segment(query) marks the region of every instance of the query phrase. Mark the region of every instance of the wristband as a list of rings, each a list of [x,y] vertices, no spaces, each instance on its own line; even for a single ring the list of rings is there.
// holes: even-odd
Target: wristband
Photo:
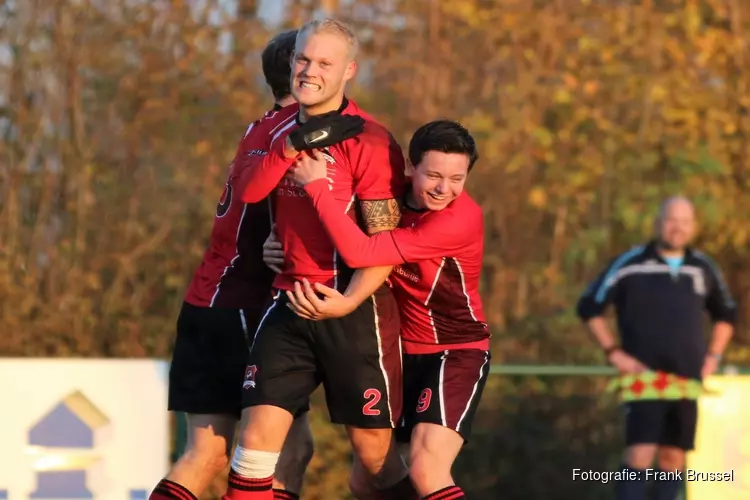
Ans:
[[[720,363],[723,357],[722,354],[716,353],[707,353],[707,355],[706,356],[711,358]]]

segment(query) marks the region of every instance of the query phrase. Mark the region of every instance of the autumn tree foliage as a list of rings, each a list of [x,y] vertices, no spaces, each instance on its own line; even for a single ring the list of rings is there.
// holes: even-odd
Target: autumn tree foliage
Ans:
[[[8,356],[67,356],[168,357],[181,298],[204,249],[214,209],[233,151],[247,124],[272,105],[259,68],[259,52],[274,33],[328,11],[354,24],[362,40],[360,72],[350,94],[390,127],[404,146],[417,125],[440,116],[460,120],[478,136],[481,158],[469,181],[469,190],[482,203],[487,221],[483,295],[494,334],[494,361],[520,363],[598,363],[603,360],[571,313],[572,302],[609,257],[649,237],[657,204],[666,196],[682,192],[696,201],[702,227],[698,244],[717,259],[740,305],[740,326],[729,359],[741,364],[748,360],[750,205],[750,4],[737,0],[432,0],[286,1],[281,25],[271,26],[257,17],[261,2],[204,0],[6,0],[0,4],[0,354]],[[478,498],[559,498],[606,498],[606,488],[568,482],[569,463],[610,461],[617,444],[616,414],[599,399],[600,381],[496,378],[489,383],[472,442],[458,465],[458,475]],[[306,498],[344,498],[350,453],[339,429],[327,425],[323,403],[313,411],[318,451],[309,473]],[[551,480],[538,482],[542,470]]]

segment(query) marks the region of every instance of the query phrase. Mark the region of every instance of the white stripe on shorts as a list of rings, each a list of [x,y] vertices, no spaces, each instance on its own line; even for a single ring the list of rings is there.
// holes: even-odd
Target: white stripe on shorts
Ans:
[[[253,347],[257,338],[257,336],[265,321],[272,310],[276,307],[278,303],[278,299],[281,297],[282,291],[278,290],[276,294],[273,298],[271,303],[261,318],[259,322],[256,330],[253,336],[253,341],[249,348],[249,352],[252,352]]]
[[[388,375],[384,365],[384,357],[382,345],[382,341],[380,331],[377,302],[374,295],[370,297],[373,305],[374,322],[376,339],[378,348],[379,365],[384,379],[386,390],[386,399],[388,404],[389,418],[389,422],[394,429],[396,426],[394,421],[390,397],[390,383]]]
[[[456,429],[457,432],[460,431],[461,425],[468,412],[471,407],[477,392],[479,384],[483,376],[483,372],[485,368],[488,364],[489,358],[489,352],[485,352],[485,360],[480,369],[478,378],[473,387],[472,394],[468,401],[466,406],[457,424]],[[441,387],[442,385],[442,379],[441,381]]]

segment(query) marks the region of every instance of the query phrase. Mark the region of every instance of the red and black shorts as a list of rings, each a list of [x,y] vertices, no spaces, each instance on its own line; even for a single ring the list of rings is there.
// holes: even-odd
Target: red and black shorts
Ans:
[[[200,307],[184,302],[177,321],[177,331],[169,375],[168,410],[196,414],[229,414],[239,419],[241,413],[242,385],[248,360],[251,336],[264,309],[262,305],[251,309]],[[299,415],[310,408],[306,403],[300,407]]]
[[[452,429],[461,435],[466,442],[469,438],[473,419],[489,374],[491,356],[489,351],[477,349],[455,349],[432,354],[405,354],[403,358],[404,398],[404,412],[401,423],[396,433],[397,441],[409,442],[414,428],[418,423],[431,423]]]
[[[273,302],[264,314],[254,338],[243,386],[243,407],[270,405],[282,408],[294,414],[308,399],[314,390],[323,383],[331,422],[363,428],[395,428],[401,416],[402,390],[399,314],[396,303],[389,288],[384,286],[346,317],[317,321],[311,321],[300,318],[287,307],[288,301],[285,292],[277,292]]]

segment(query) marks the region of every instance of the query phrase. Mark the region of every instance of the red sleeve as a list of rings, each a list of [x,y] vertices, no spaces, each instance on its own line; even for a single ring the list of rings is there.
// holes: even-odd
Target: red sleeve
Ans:
[[[239,173],[237,184],[243,203],[257,203],[267,197],[279,183],[295,160],[284,157],[283,150],[285,136],[277,139],[271,146],[267,154],[262,157],[251,156],[243,160],[252,162]]]
[[[458,217],[454,210],[448,209],[434,213],[423,223],[414,228],[400,228],[390,231],[381,232],[371,236],[366,235],[349,216],[340,210],[337,203],[330,192],[325,178],[306,184],[305,189],[310,196],[322,222],[337,249],[346,263],[353,268],[394,265],[447,256],[462,248],[476,236],[477,230],[476,215],[469,219]],[[481,212],[478,223],[481,231]]]
[[[354,143],[348,156],[352,166],[355,183],[355,193],[360,201],[392,199],[400,199],[403,195],[406,183],[404,158],[401,148],[388,132],[376,125],[370,123],[371,130]]]
[[[400,228],[390,232],[404,262],[416,262],[423,260],[453,256],[469,245],[476,242],[483,234],[483,220],[481,209],[468,203],[466,199],[459,197],[452,205],[439,212],[432,212],[419,221],[414,228]]]
[[[361,230],[356,223],[345,212],[341,211],[338,203],[330,192],[327,179],[319,179],[303,186],[311,199],[320,219],[336,248],[349,267],[357,268],[400,264],[402,260],[389,231],[382,232],[370,237]]]

